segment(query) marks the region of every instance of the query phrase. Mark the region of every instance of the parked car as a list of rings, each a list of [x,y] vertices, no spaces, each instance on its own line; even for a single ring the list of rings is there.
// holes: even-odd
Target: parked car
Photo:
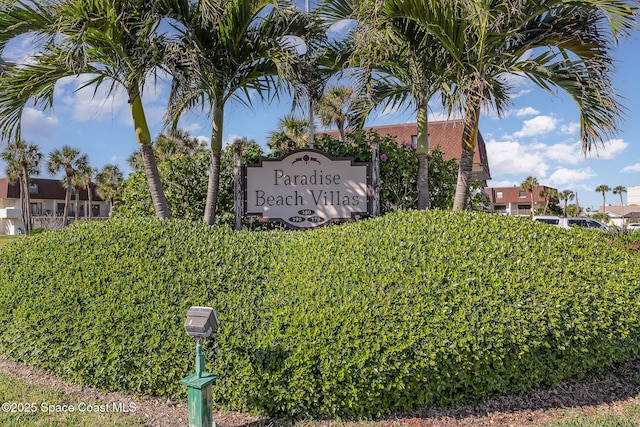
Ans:
[[[579,227],[588,228],[592,228],[601,229],[605,230],[609,228],[607,225],[597,220],[590,218],[568,218],[556,216],[534,216],[533,219],[534,221],[543,222],[549,224],[554,225],[561,228],[569,229],[575,226]]]
[[[640,223],[632,223],[627,225],[627,229],[630,231],[640,231]]]

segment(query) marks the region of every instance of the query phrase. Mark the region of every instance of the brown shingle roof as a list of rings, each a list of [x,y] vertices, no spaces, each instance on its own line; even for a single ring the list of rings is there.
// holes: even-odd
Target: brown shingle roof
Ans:
[[[444,160],[454,159],[459,160],[462,152],[461,144],[464,125],[463,120],[450,120],[448,121],[433,121],[428,123],[429,142],[431,148],[438,147],[443,153]],[[405,123],[392,125],[365,127],[364,130],[374,130],[382,136],[389,136],[395,139],[399,143],[408,143],[412,142],[412,137],[417,136],[417,123]],[[486,149],[484,140],[480,132],[478,132],[478,140],[476,149],[474,155],[474,172],[480,169],[483,171],[478,178],[485,180],[491,179]],[[318,134],[327,134],[337,138],[338,134],[337,130],[326,130],[324,131],[318,131]]]
[[[30,197],[33,199],[56,200],[65,200],[66,191],[60,180],[52,179],[34,178],[30,178],[30,183],[38,186],[37,193],[31,193]],[[7,178],[0,178],[0,199],[7,199],[11,198],[18,199],[20,196],[20,192],[18,183],[9,183]],[[88,199],[86,189],[81,189],[79,193],[79,199],[84,201]],[[93,201],[104,201],[99,196],[94,194],[92,198]]]

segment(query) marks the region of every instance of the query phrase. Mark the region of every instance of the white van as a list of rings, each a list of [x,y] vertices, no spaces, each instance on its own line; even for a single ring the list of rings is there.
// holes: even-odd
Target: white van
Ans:
[[[554,225],[561,228],[570,229],[572,226],[576,226],[586,228],[593,228],[607,230],[608,226],[601,222],[597,220],[590,218],[567,218],[556,216],[534,216],[532,220],[542,222],[549,224]]]

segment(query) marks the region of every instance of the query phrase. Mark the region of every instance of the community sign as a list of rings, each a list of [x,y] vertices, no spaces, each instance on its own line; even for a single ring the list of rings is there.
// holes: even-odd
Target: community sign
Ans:
[[[359,215],[368,215],[370,210],[369,163],[359,163],[350,158],[334,158],[320,151],[312,149],[294,150],[283,157],[274,159],[261,159],[258,164],[247,165],[244,171],[245,175],[244,195],[246,215],[258,215],[265,221],[279,221],[292,228],[301,229],[315,228],[336,221],[350,220]]]

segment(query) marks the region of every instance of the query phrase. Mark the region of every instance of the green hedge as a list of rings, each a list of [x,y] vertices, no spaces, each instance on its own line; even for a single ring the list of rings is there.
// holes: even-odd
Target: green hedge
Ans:
[[[497,394],[551,385],[638,355],[640,344],[640,258],[611,246],[602,233],[585,230],[563,230],[523,219],[466,212],[431,211],[398,213],[375,219],[307,232],[236,232],[182,221],[124,220],[88,223],[20,240],[0,248],[0,354],[38,366],[74,382],[106,389],[184,398],[187,392],[177,381],[193,371],[194,344],[183,332],[184,315],[191,304],[215,306],[221,321],[220,331],[205,346],[209,371],[221,375],[213,390],[216,406],[279,416],[347,417],[374,416],[427,405],[448,405],[479,400]]]

